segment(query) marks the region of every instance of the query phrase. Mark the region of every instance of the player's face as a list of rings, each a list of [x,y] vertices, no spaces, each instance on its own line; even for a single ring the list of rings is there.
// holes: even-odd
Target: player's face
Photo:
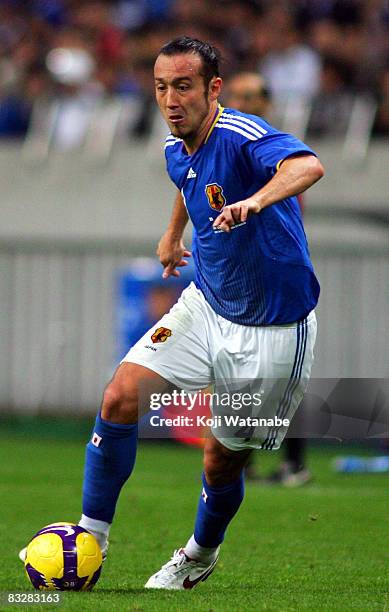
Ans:
[[[201,56],[191,53],[171,56],[159,55],[155,63],[154,72],[157,102],[162,114],[174,136],[190,141],[196,139],[197,135],[201,133],[207,125],[210,117],[215,111],[217,97],[220,91],[221,79],[213,77],[207,89],[201,72],[202,62]]]

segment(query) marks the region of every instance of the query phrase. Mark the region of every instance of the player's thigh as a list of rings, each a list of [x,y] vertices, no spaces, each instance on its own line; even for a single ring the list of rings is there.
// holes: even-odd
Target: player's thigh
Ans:
[[[306,319],[298,323],[289,342],[289,350],[284,346],[280,354],[285,350],[289,360],[281,363],[277,360],[277,349],[273,358],[274,365],[264,399],[264,406],[275,422],[274,427],[269,427],[267,435],[261,446],[265,450],[278,450],[287,432],[290,423],[302,400],[308,384],[314,359],[314,349],[317,331],[316,315],[313,311]],[[275,348],[278,342],[282,348],[284,340],[280,329],[281,335],[275,341]]]
[[[223,445],[232,450],[241,450],[245,448],[263,448],[268,450],[277,449],[285,436],[290,422],[302,399],[308,383],[313,362],[313,353],[316,337],[316,318],[313,312],[303,321],[287,326],[260,328],[251,331],[256,339],[247,353],[245,367],[235,367],[233,386],[235,397],[239,396],[238,382],[242,380],[241,407],[235,401],[235,409],[230,411],[236,417],[241,417],[238,422],[229,420],[233,424],[226,425],[225,412],[222,408],[222,417],[221,426],[213,429],[213,433]],[[247,398],[247,393],[252,400],[243,402],[243,398]]]
[[[203,298],[192,283],[182,294],[178,301],[167,314],[162,317],[130,350],[121,362],[137,364],[155,372],[177,388],[189,391],[196,391],[205,387],[210,383],[212,376],[212,365],[210,356],[206,317]]]

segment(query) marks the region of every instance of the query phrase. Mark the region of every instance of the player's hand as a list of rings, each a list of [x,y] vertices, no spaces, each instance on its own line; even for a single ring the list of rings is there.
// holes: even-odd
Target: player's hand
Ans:
[[[227,233],[231,231],[231,227],[240,223],[244,223],[251,214],[255,214],[260,212],[261,208],[259,201],[253,198],[249,198],[231,205],[225,206],[219,216],[214,220],[213,227],[215,229],[219,229]]]
[[[162,237],[157,248],[157,254],[164,269],[163,271],[162,278],[166,279],[171,276],[178,277],[180,276],[180,271],[176,268],[188,265],[188,261],[183,258],[191,257],[191,252],[185,248],[184,244],[182,239],[178,239],[174,237],[167,231]]]

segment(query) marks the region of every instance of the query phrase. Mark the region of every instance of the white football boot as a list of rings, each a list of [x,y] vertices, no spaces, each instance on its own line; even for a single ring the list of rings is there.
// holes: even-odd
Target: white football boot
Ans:
[[[206,563],[189,558],[185,553],[183,548],[175,551],[170,561],[161,567],[159,571],[150,577],[144,588],[153,589],[180,590],[191,589],[201,582],[206,580],[213,571],[218,560],[219,547],[216,552],[216,558],[210,563]]]

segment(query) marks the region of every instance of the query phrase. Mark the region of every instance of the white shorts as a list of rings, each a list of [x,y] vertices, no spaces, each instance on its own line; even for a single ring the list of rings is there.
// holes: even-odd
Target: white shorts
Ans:
[[[192,282],[183,292],[177,303],[130,350],[122,361],[142,365],[154,371],[178,388],[192,393],[213,385],[216,398],[225,393],[248,393],[261,400],[237,410],[228,406],[228,413],[244,419],[225,426],[226,405],[211,404],[214,417],[222,415],[218,421],[215,417],[211,433],[226,447],[236,451],[251,448],[270,450],[278,449],[288,429],[287,420],[291,420],[301,401],[310,377],[317,326],[315,312],[311,312],[305,320],[287,325],[258,327],[241,325],[231,322],[216,314],[206,301],[201,291]],[[260,425],[256,425],[257,419],[261,419]]]

